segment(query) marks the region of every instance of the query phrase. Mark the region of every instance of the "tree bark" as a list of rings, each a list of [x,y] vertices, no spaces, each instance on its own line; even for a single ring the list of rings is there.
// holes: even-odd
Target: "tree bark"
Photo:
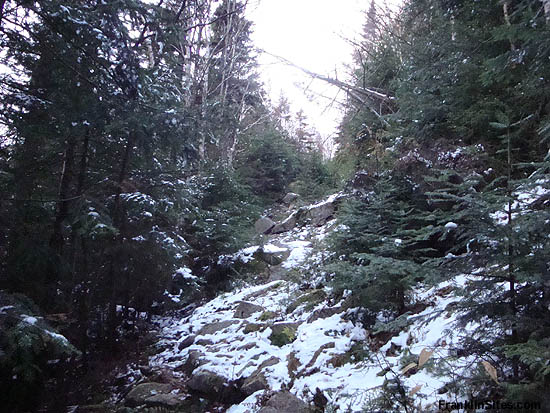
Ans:
[[[71,135],[67,140],[59,186],[57,212],[53,227],[53,233],[49,244],[60,257],[63,253],[63,249],[65,242],[63,234],[63,222],[68,218],[70,202],[69,197],[69,190],[73,175],[74,150],[76,139]]]

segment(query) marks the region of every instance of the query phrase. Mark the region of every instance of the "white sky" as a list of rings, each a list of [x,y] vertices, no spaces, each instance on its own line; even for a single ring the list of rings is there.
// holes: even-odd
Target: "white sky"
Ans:
[[[369,8],[370,0],[252,0],[249,5],[248,18],[254,22],[254,32],[252,38],[256,46],[270,53],[281,56],[298,65],[318,73],[333,76],[337,75],[339,79],[345,80],[347,76],[345,64],[351,64],[353,47],[343,38],[357,39],[361,31],[365,18],[363,11]],[[330,97],[330,99],[317,98],[310,102],[302,89],[310,83],[310,79],[300,71],[277,62],[273,57],[262,55],[259,60],[262,77],[273,102],[276,103],[281,90],[291,103],[291,107],[294,112],[302,108],[315,128],[325,137],[329,136],[334,132],[341,115],[337,103],[331,108],[326,109],[339,90],[321,81],[316,81],[310,86],[310,90]],[[345,98],[342,91],[338,98]],[[302,88],[295,84],[301,82]]]

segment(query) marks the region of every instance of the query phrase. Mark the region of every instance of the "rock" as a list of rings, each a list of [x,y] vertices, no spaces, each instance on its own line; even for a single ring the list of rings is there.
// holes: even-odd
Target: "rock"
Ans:
[[[299,360],[296,356],[294,350],[287,355],[287,368],[289,375],[290,378],[293,379],[295,378],[298,370],[301,365],[300,361]]]
[[[193,375],[187,383],[188,388],[203,394],[216,393],[221,392],[227,383],[225,378],[215,373],[205,370]]]
[[[329,308],[325,308],[316,310],[308,317],[307,322],[307,323],[311,323],[319,319],[322,319],[327,318],[339,313],[343,312],[345,310],[341,307],[333,307]]]
[[[240,390],[234,383],[229,381],[225,378],[213,372],[202,370],[198,374],[194,374],[187,383],[189,389],[210,400],[230,404],[239,403],[245,398]]]
[[[334,201],[327,201],[316,205],[308,209],[306,216],[310,218],[313,225],[319,226],[325,224],[334,214],[335,210]]]
[[[196,336],[194,335],[189,335],[191,336],[187,336],[184,340],[179,343],[178,348],[180,351],[190,346],[194,343]]]
[[[200,366],[206,363],[206,360],[204,359],[205,355],[202,351],[198,350],[191,350],[188,354],[187,360],[176,370],[183,371],[187,375],[191,375],[194,370]]]
[[[247,334],[265,329],[266,325],[258,323],[250,323],[246,325],[243,331],[246,335]]]
[[[295,227],[297,223],[297,213],[295,212],[283,221],[279,223],[276,224],[271,230],[271,234],[276,234],[289,231]]]
[[[255,374],[246,379],[241,388],[241,390],[247,397],[254,393],[260,390],[265,390],[269,388],[266,377],[263,373],[258,373],[260,374]]]
[[[270,219],[271,218],[265,217],[261,217],[255,222],[254,226],[257,233],[262,234],[268,234],[275,225],[275,222]]]
[[[321,390],[317,387],[314,395],[313,400],[314,405],[318,411],[323,412],[325,411],[325,408],[328,402],[328,400]]]
[[[207,324],[204,326],[199,330],[198,335],[206,335],[213,334],[226,328],[233,324],[238,323],[238,321],[236,320],[225,320],[223,321]]]
[[[291,393],[287,391],[281,391],[274,394],[267,402],[265,406],[260,409],[258,413],[310,413],[311,411],[309,407],[305,402],[301,400]]]
[[[244,350],[248,350],[257,346],[256,345],[255,343],[247,343],[243,345],[238,347],[237,350],[237,351]]]
[[[209,346],[213,344],[213,341],[209,339],[205,339],[203,338],[195,341],[195,344],[199,346]]]
[[[253,314],[257,312],[264,311],[264,308],[258,305],[248,302],[244,301],[240,301],[238,306],[237,307],[233,316],[235,318],[247,318],[251,316]]]
[[[352,189],[359,190],[366,189],[371,187],[375,184],[376,180],[374,176],[366,171],[358,171],[355,175],[351,182]]]
[[[266,377],[263,372],[264,368],[274,365],[280,362],[280,358],[273,356],[261,363],[259,367],[245,380],[240,390],[247,396],[248,396],[260,390],[264,390],[269,388]]]
[[[290,192],[286,194],[282,200],[283,203],[287,205],[288,205],[292,204],[295,200],[299,198],[299,195],[295,193],[291,192]]]
[[[173,388],[170,384],[160,383],[150,382],[152,383],[144,383],[140,384],[135,387],[127,394],[125,402],[126,406],[135,407],[146,404],[148,398],[160,394],[164,394],[169,393]]]
[[[272,333],[269,338],[273,345],[281,347],[285,345],[293,342],[296,338],[296,331],[300,324],[301,323],[279,323],[271,325]]]
[[[280,248],[270,245],[259,249],[252,255],[256,259],[262,261],[270,265],[279,265],[290,255],[290,251],[286,248]]]
[[[176,407],[181,404],[184,400],[183,396],[176,394],[169,393],[167,394],[157,394],[147,398],[145,404],[151,407],[172,407],[170,408]]]

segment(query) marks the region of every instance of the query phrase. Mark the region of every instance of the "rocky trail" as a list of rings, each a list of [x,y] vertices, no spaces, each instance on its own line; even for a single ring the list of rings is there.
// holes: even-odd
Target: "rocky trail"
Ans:
[[[312,270],[325,259],[324,239],[330,232],[339,230],[333,217],[341,196],[334,195],[320,203],[296,209],[278,223],[264,217],[256,223],[256,229],[263,233],[261,245],[251,246],[219,260],[231,260],[260,270],[255,279],[196,308],[184,309],[175,314],[154,318],[160,338],[147,365],[130,367],[123,377],[130,384],[127,391],[115,397],[117,404],[123,404],[131,411],[144,411],[155,408],[169,411],[246,413],[356,412],[379,397],[386,386],[400,386],[427,411],[446,392],[450,382],[473,363],[468,357],[453,360],[452,365],[447,361],[453,354],[453,342],[458,338],[449,331],[455,316],[446,313],[446,308],[457,300],[453,287],[468,281],[465,277],[417,292],[417,312],[404,314],[400,331],[367,331],[360,322],[361,310],[353,307],[345,295],[338,302],[332,297],[328,274]],[[445,380],[433,373],[446,367],[452,374]]]

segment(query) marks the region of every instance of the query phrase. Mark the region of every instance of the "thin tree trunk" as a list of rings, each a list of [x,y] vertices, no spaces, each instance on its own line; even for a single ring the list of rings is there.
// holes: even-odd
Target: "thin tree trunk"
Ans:
[[[120,251],[118,251],[122,246],[124,239],[124,214],[121,199],[122,189],[123,183],[127,176],[129,164],[135,140],[135,136],[132,131],[128,137],[124,152],[122,156],[119,174],[117,181],[117,187],[114,200],[113,225],[118,231],[118,233],[114,240],[115,248],[115,253],[111,258],[109,269],[110,292],[111,294],[109,306],[107,338],[114,345],[116,336],[117,318],[116,307],[117,303],[118,291],[117,275],[116,274],[120,267],[119,262],[120,258]]]
[[[72,136],[67,139],[62,171],[59,184],[57,212],[54,223],[52,236],[50,240],[50,245],[60,257],[63,253],[63,249],[65,242],[63,234],[63,222],[68,218],[70,201],[69,198],[69,190],[71,182],[73,178],[73,166],[74,158],[75,138]]]

